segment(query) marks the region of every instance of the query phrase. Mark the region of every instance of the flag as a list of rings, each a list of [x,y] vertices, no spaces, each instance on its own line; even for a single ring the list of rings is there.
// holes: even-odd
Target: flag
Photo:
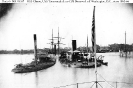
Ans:
[[[96,41],[95,28],[95,5],[94,7],[93,13],[92,26],[92,40],[91,38],[92,42],[92,50],[93,54],[96,53]]]
[[[95,61],[95,73],[97,73],[97,66],[96,53],[96,37],[95,33],[96,35],[95,30],[95,5],[94,7],[93,13],[92,26],[92,51]]]

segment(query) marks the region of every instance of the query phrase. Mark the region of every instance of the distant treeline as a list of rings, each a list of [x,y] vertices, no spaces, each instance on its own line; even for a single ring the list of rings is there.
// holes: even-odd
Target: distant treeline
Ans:
[[[133,44],[129,45],[130,44],[110,44],[109,46],[109,50],[113,51],[114,52],[119,52],[117,51],[121,50],[125,52],[126,51],[130,51],[128,52],[133,51]]]
[[[119,50],[124,51],[125,53],[125,51],[129,52],[133,51],[133,44],[129,45],[130,44],[118,44],[114,43],[116,44],[111,44],[107,46],[102,46],[96,45],[96,51],[97,53],[110,52],[119,52]],[[79,47],[76,49],[84,52],[87,52],[87,48],[85,47]],[[88,52],[92,52],[92,47],[88,47]]]
[[[103,52],[119,52],[119,50],[126,51],[128,52],[133,51],[133,44],[129,45],[129,44],[124,45],[126,44],[111,44],[107,46],[102,46],[96,45],[97,49],[96,50],[98,53]],[[22,50],[24,49],[19,50],[15,49],[15,50],[10,51],[12,50],[8,51],[10,50],[0,50],[0,54],[33,54],[34,53],[34,49],[28,50]],[[54,49],[52,50],[48,48],[43,48],[45,49],[38,49],[38,54],[39,52],[52,53],[56,53],[54,52],[58,53],[58,49],[56,49],[56,52]],[[71,50],[71,48],[70,47],[66,47],[64,48],[60,48],[60,49],[59,53],[63,52],[66,51],[64,52]],[[87,48],[84,46],[82,47],[78,47],[77,50],[79,50],[83,52],[87,52]],[[90,47],[88,47],[88,52],[92,52],[92,48]]]
[[[34,50],[19,50],[15,49],[15,50],[10,51],[12,50],[8,51],[10,50],[0,50],[0,54],[29,54],[34,53]]]

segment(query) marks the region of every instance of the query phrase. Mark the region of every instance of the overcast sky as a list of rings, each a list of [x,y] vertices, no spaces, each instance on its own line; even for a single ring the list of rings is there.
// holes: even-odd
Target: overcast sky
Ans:
[[[71,40],[73,39],[77,40],[77,46],[86,46],[87,36],[88,34],[89,46],[91,46],[91,32],[92,24],[93,6],[95,5],[96,7],[95,12],[96,18],[96,43],[99,45],[104,46],[109,44],[118,43],[124,43],[125,32],[126,30],[127,36],[127,43],[132,45],[133,41],[133,9],[132,4],[110,4],[112,3],[106,4],[97,4],[83,3],[85,4],[77,3],[46,3],[48,4],[44,3],[42,4],[14,4],[12,8],[5,16],[0,19],[0,49],[8,50],[19,49],[33,49],[34,47],[33,38],[33,34],[37,34],[37,42],[38,48],[43,48],[50,47],[49,43],[52,36],[52,28],[54,33],[54,37],[58,37],[58,28],[59,26],[60,36],[64,38],[66,38],[61,40],[62,44],[63,43],[67,45],[61,45],[61,47],[71,47]],[[56,39],[54,42],[57,43]]]

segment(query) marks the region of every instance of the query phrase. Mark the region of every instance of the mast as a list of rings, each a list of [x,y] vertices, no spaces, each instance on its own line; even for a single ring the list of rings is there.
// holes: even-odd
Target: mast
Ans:
[[[46,44],[50,44],[51,53],[53,54],[54,50],[53,52],[54,41],[53,32],[53,28],[52,31],[52,39],[48,39],[51,40],[53,40],[49,43]]]
[[[66,45],[62,43],[60,43],[61,39],[65,39],[59,36],[59,26],[58,29],[58,37],[54,37],[52,38],[57,38],[58,39],[56,44],[58,45],[58,55],[60,52],[60,44]]]
[[[88,53],[88,34],[87,36],[87,55]]]
[[[95,69],[96,79],[96,83],[95,81],[96,85],[96,88],[98,87],[97,84],[97,66],[96,53],[96,39],[95,26],[95,5],[94,8],[93,13],[92,26],[92,51],[94,56],[95,62]]]
[[[52,55],[53,53],[53,28],[52,31],[52,43],[51,41],[52,47]]]
[[[58,29],[58,55],[59,53],[59,42],[60,44],[59,39],[59,26]]]
[[[37,41],[36,34],[34,34],[34,51],[35,61],[36,66],[37,64]]]
[[[125,53],[127,57],[127,55],[126,44],[126,30],[125,32]]]

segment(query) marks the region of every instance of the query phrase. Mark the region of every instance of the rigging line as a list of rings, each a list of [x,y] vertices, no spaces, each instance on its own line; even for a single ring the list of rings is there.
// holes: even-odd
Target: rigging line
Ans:
[[[79,83],[77,84],[82,84],[89,83],[96,82],[94,81],[90,82],[85,82]]]
[[[94,82],[94,83],[90,88],[94,87],[92,86],[97,82]]]
[[[116,82],[119,83],[131,84],[133,84],[133,83],[123,82],[112,81],[108,81],[106,82],[116,83]],[[104,82],[106,81],[97,81],[100,82]]]
[[[100,85],[102,84],[97,83],[102,87],[100,88],[104,88]]]
[[[116,82],[118,83],[122,83],[129,84],[133,84],[133,83],[121,82]]]
[[[58,88],[70,86],[74,85],[78,85],[77,84],[76,82],[75,84],[71,84],[63,86],[55,87],[53,88]],[[82,84],[95,82],[96,81],[92,81],[90,82],[86,82],[78,83],[78,84]]]
[[[106,82],[104,81],[97,81],[100,82]],[[109,81],[108,80],[108,82],[109,82]]]
[[[76,84],[71,84],[69,85],[61,86],[57,87],[53,87],[56,88],[67,87],[67,86],[78,85]]]
[[[99,73],[95,73],[97,74],[102,78],[103,78],[106,83],[109,84],[112,88],[116,88],[113,86],[109,83],[107,82],[109,81],[106,81]]]

